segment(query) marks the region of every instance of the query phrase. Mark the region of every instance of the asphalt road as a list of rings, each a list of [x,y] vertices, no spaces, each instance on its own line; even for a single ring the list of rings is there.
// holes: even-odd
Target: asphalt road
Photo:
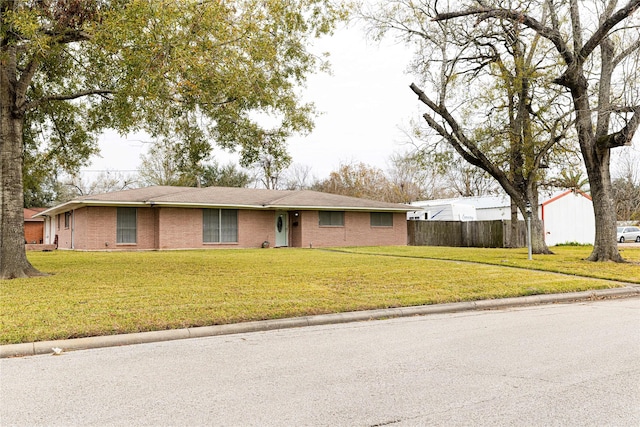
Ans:
[[[514,425],[541,426],[557,425],[640,426],[640,298],[622,299],[416,317],[243,334],[71,352],[56,356],[36,356],[0,360],[0,425],[127,425],[315,426]]]

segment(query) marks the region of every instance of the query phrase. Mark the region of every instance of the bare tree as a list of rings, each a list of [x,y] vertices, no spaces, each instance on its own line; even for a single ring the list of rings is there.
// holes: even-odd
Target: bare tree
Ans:
[[[302,190],[312,188],[317,180],[312,174],[311,170],[311,166],[295,163],[294,162],[284,173],[283,187],[288,190]]]
[[[362,163],[341,163],[337,170],[330,173],[329,177],[317,183],[314,187],[315,190],[348,196],[388,202],[406,202],[406,195],[392,182],[388,178],[382,169]]]
[[[101,171],[98,175],[91,179],[81,175],[76,174],[63,177],[60,181],[60,190],[58,191],[56,203],[63,203],[78,197],[124,190],[138,187],[139,183],[136,176],[126,175],[117,171]]]
[[[541,166],[556,144],[566,136],[570,118],[550,107],[561,94],[550,89],[545,75],[555,66],[545,55],[551,44],[536,34],[528,35],[521,22],[506,20],[499,22],[483,21],[473,22],[449,21],[433,23],[432,19],[438,15],[438,2],[401,0],[393,2],[382,2],[375,13],[362,12],[379,37],[391,32],[416,48],[416,57],[411,69],[422,81],[410,87],[429,111],[422,116],[432,131],[430,135],[434,145],[445,143],[452,147],[459,156],[472,166],[465,171],[465,178],[474,178],[483,174],[472,175],[479,169],[494,178],[511,198],[512,202],[524,215],[528,205],[537,206]],[[535,208],[533,214],[533,249],[535,253],[548,253],[541,224]],[[464,194],[470,194],[471,188],[460,188]]]
[[[640,96],[637,85],[639,75],[640,21],[636,12],[640,5],[640,0],[631,0],[621,6],[617,0],[588,2],[546,0],[542,3],[533,1],[516,8],[504,7],[502,2],[468,2],[469,6],[437,14],[434,18],[436,22],[444,22],[472,16],[478,22],[514,22],[551,42],[555,51],[558,64],[562,64],[562,69],[553,82],[565,88],[571,97],[577,137],[589,179],[596,222],[595,245],[588,259],[592,261],[623,261],[616,244],[616,215],[610,171],[611,150],[630,144],[640,122]],[[547,10],[548,18],[540,14]]]
[[[147,186],[154,185],[166,186],[181,185],[185,185],[184,181],[181,177],[180,169],[175,154],[174,148],[172,144],[158,142],[151,146],[149,150],[146,154],[141,155],[141,163],[138,169],[139,177],[142,184]]]
[[[433,199],[443,197],[447,197],[446,192],[446,185],[442,176],[437,167],[427,167],[422,156],[420,156],[420,152],[412,153],[394,153],[389,160],[388,175],[390,180],[403,203],[410,203],[419,200]]]
[[[446,169],[445,174],[449,188],[455,192],[457,196],[466,197],[481,196],[493,194],[497,193],[498,187],[493,179],[483,170],[472,165],[464,164],[460,162]]]
[[[434,153],[422,147],[415,151],[402,154],[396,153],[390,158],[389,179],[396,187],[398,192],[404,196],[404,202],[410,202],[418,200],[430,200],[442,198],[449,198],[459,196],[475,196],[491,194],[495,191],[495,181],[482,170],[470,165],[455,160],[453,152],[442,152]]]

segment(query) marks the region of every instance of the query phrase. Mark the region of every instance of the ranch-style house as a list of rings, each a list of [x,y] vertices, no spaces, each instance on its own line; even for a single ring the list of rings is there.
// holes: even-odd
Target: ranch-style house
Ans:
[[[155,186],[80,197],[37,214],[45,219],[45,243],[55,243],[59,249],[94,250],[149,250],[223,248],[298,247],[362,246],[375,245],[407,245],[407,228],[406,213],[415,207],[306,190],[296,191],[216,187],[197,188],[164,186]]]

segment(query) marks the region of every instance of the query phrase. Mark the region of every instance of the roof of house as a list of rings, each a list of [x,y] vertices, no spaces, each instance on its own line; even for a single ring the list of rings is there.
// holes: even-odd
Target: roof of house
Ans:
[[[33,217],[36,215],[46,210],[48,208],[43,208],[37,207],[39,208],[23,208],[23,211],[24,221],[31,222],[40,222],[45,220],[41,217]]]
[[[440,205],[453,204],[464,204],[474,206],[477,210],[499,208],[506,208],[510,207],[510,197],[507,195],[499,195],[495,196],[486,196],[464,197],[413,202],[414,207],[423,208]],[[584,197],[591,200],[589,195],[581,191],[568,190],[564,190],[547,196],[541,196],[540,205],[547,205],[565,196],[573,193]]]
[[[85,206],[153,206],[230,208],[272,210],[280,209],[287,210],[334,210],[407,212],[416,209],[411,206],[377,201],[307,190],[276,190],[222,187],[211,187],[199,188],[187,187],[155,186],[80,197],[42,212],[41,216],[48,216]]]

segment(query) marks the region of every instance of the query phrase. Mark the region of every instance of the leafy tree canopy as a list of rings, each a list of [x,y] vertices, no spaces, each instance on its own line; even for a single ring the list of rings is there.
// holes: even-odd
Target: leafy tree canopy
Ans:
[[[0,122],[2,213],[0,220],[1,277],[17,277],[33,270],[23,255],[21,216],[23,201],[22,162],[16,161],[26,153],[43,164],[53,162],[70,171],[78,169],[96,149],[96,135],[105,128],[112,128],[124,133],[143,130],[155,138],[170,136],[186,143],[191,157],[204,158],[211,148],[211,140],[223,148],[251,151],[257,136],[266,131],[280,135],[310,131],[315,107],[299,98],[299,90],[308,75],[325,64],[308,49],[312,39],[331,32],[338,21],[346,16],[346,7],[327,0],[0,0]],[[264,130],[255,118],[267,114],[275,124]]]
[[[324,64],[307,50],[311,38],[330,32],[344,11],[325,0],[288,1],[284,0],[197,1],[189,0],[50,0],[20,2],[2,1],[3,19],[3,56],[8,62],[2,67],[12,67],[10,60],[15,59],[15,77],[26,86],[21,104],[15,106],[26,115],[25,142],[40,138],[67,168],[78,167],[95,149],[95,133],[107,127],[126,132],[144,129],[154,137],[171,135],[189,143],[192,151],[209,152],[212,139],[225,148],[253,149],[257,133],[264,132],[253,117],[258,111],[280,119],[277,132],[284,133],[309,131],[312,126],[313,105],[302,102],[296,92],[307,74]]]

